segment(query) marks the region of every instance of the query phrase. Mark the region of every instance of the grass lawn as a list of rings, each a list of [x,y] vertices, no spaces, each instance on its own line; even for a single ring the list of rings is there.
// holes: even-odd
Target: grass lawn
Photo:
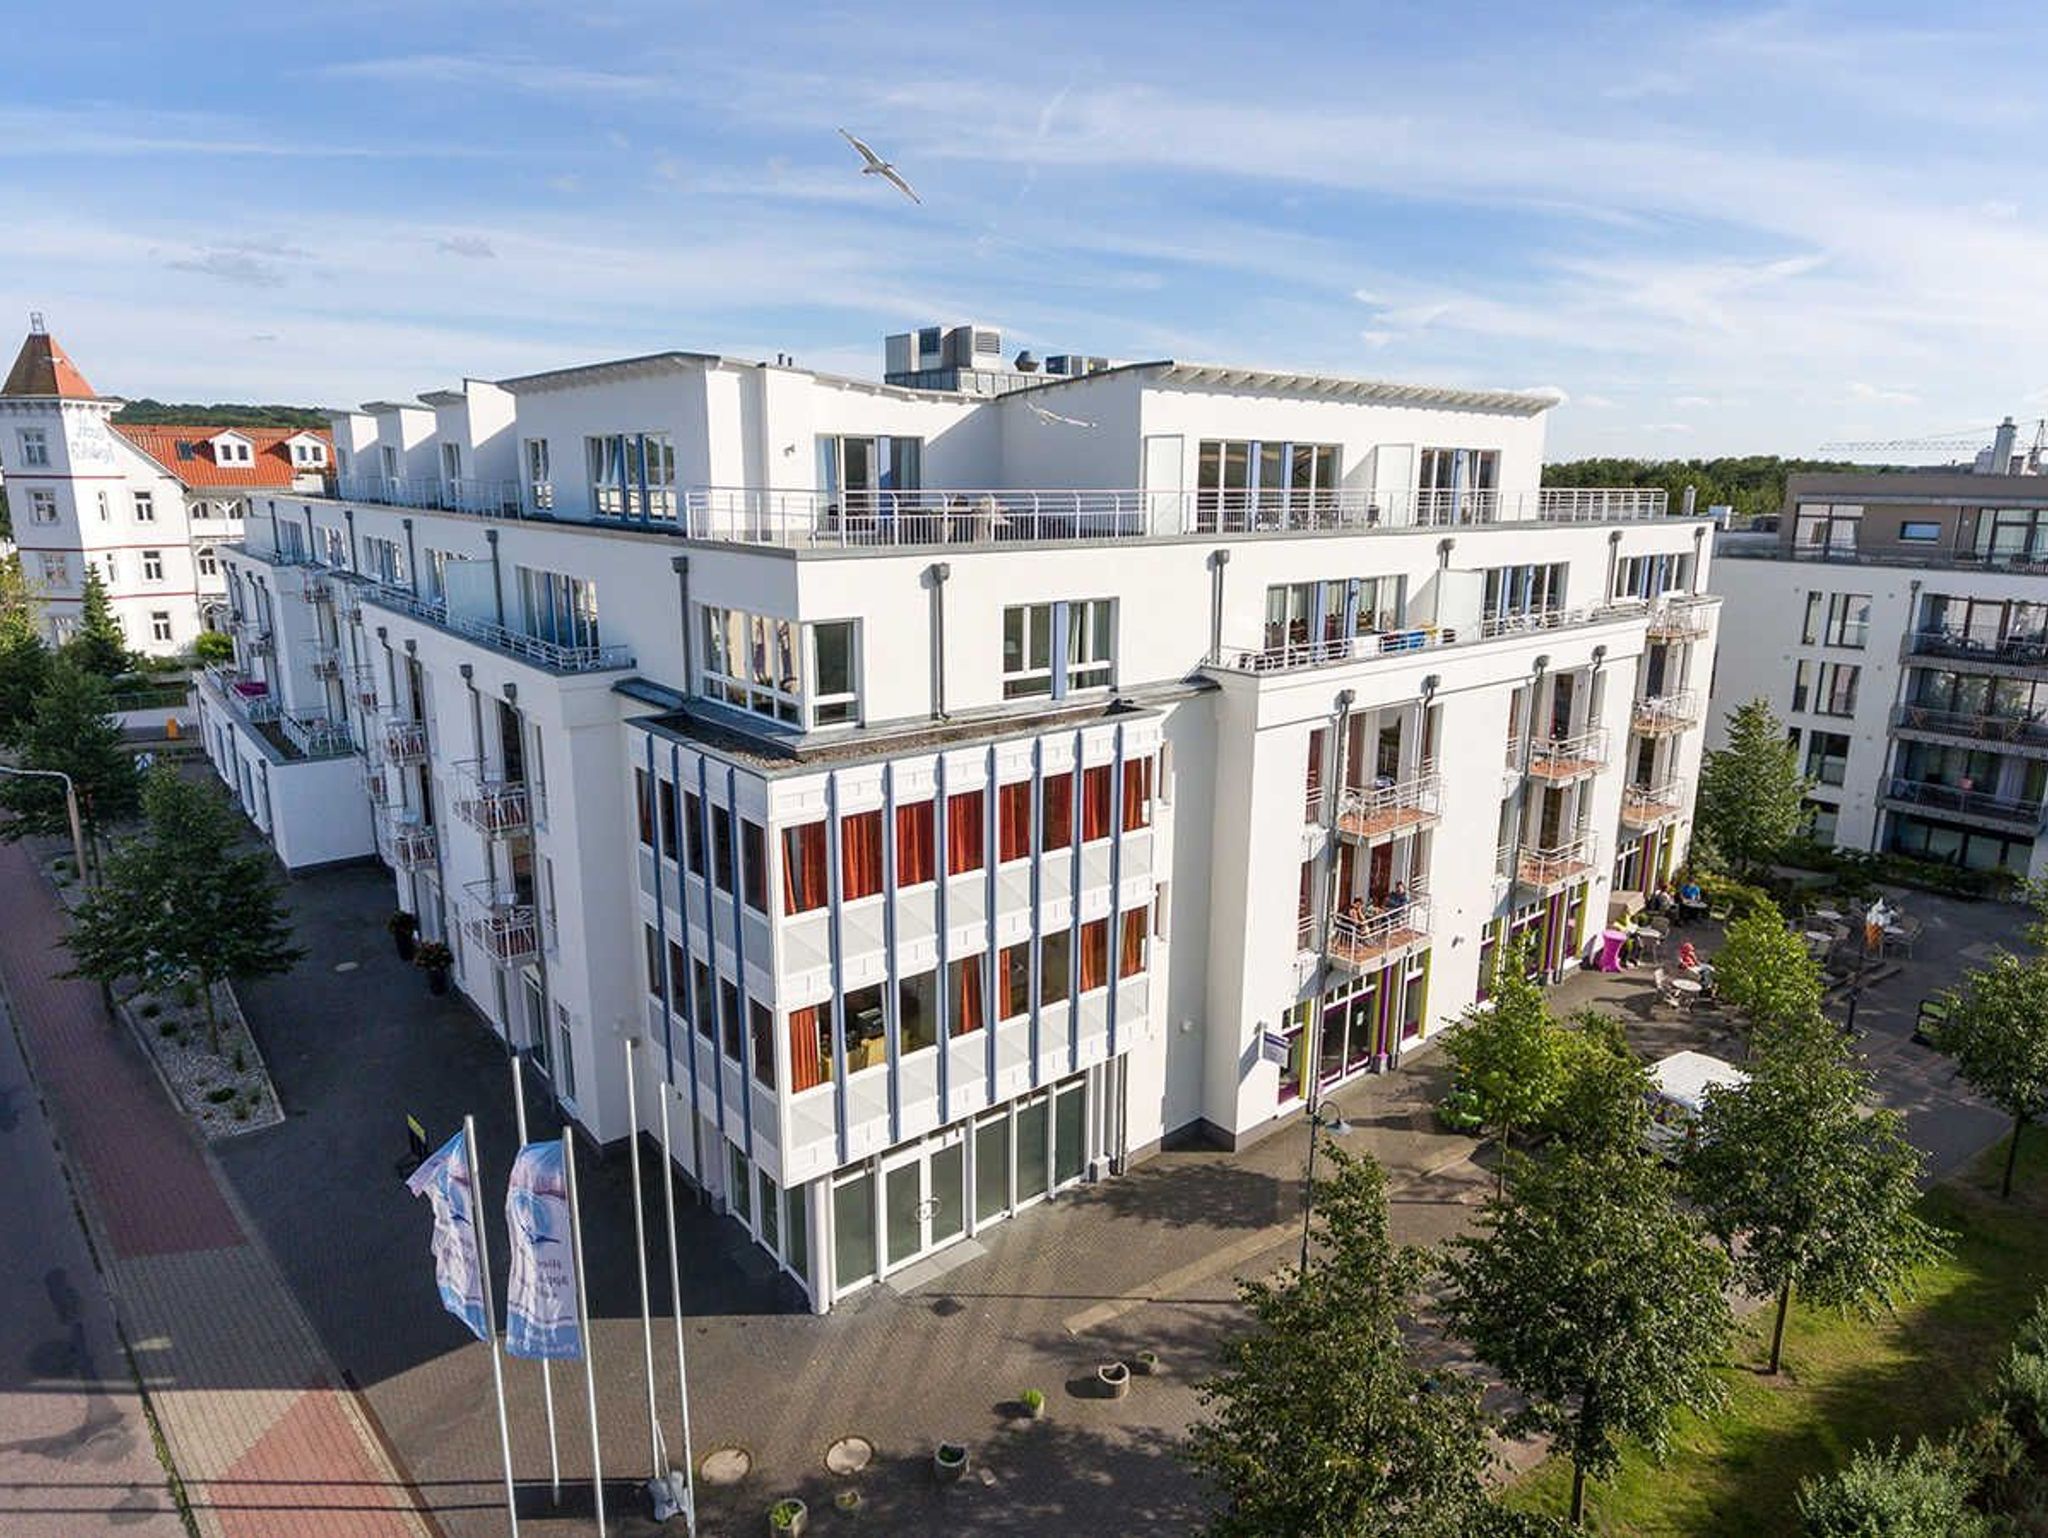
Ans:
[[[1987,1151],[1971,1169],[1929,1191],[1922,1212],[1955,1234],[1952,1257],[1924,1272],[1915,1295],[1896,1315],[1874,1322],[1795,1306],[1788,1328],[1783,1372],[1775,1379],[1762,1376],[1771,1312],[1767,1307],[1744,1322],[1726,1375],[1729,1403],[1714,1418],[1682,1417],[1660,1466],[1648,1453],[1631,1448],[1612,1482],[1588,1485],[1588,1530],[1610,1534],[1734,1535],[1797,1534],[1793,1497],[1801,1476],[1832,1469],[1866,1440],[1942,1434],[1959,1422],[2002,1358],[2019,1321],[2048,1280],[2048,1134],[2036,1129],[2023,1144],[2014,1197],[2006,1204],[1996,1197],[2005,1144]],[[1568,1505],[1570,1467],[1555,1458],[1537,1467],[1510,1492],[1511,1505],[1563,1515]]]

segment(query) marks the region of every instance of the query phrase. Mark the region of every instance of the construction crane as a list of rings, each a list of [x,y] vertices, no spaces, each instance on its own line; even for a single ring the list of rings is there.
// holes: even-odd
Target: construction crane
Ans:
[[[2013,418],[2009,416],[1997,425],[1897,439],[1866,441],[1832,441],[1820,445],[1821,451],[1868,452],[1946,452],[1983,449],[1987,442],[1995,446],[2002,441],[2009,445],[2016,445],[2017,427]],[[2036,421],[2032,444],[2025,455],[2026,473],[2041,473],[2048,468],[2048,417]]]

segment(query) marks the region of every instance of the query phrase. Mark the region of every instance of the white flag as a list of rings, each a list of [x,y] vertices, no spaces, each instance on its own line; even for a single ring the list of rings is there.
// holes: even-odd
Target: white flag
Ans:
[[[419,1166],[406,1184],[412,1194],[428,1196],[435,1216],[432,1249],[439,1291],[444,1306],[484,1341],[491,1340],[491,1329],[484,1305],[474,1217],[473,1189],[464,1136],[460,1131]]]
[[[512,1166],[506,1202],[510,1257],[507,1291],[506,1350],[515,1357],[550,1359],[577,1358],[581,1353],[571,1227],[562,1144],[557,1140],[523,1145]]]

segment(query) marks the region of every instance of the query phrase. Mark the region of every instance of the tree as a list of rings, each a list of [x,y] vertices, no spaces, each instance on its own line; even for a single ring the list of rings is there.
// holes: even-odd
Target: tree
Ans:
[[[1968,1505],[1974,1483],[1969,1468],[1951,1450],[1920,1441],[1911,1452],[1902,1452],[1896,1439],[1887,1451],[1868,1446],[1853,1455],[1847,1467],[1830,1476],[1802,1479],[1796,1500],[1805,1538],[1979,1538],[1993,1531],[1988,1519]]]
[[[46,685],[50,655],[38,630],[40,602],[23,574],[18,554],[0,558],[0,743],[11,742],[32,711],[34,697]]]
[[[1568,1029],[1561,1030],[1562,1046],[1559,1089],[1545,1116],[1544,1127],[1555,1140],[1589,1153],[1634,1154],[1645,1148],[1650,1084],[1647,1069],[1629,1047],[1620,1021],[1590,1008],[1574,1017]]]
[[[231,662],[234,656],[234,644],[232,638],[225,632],[204,629],[195,636],[192,649],[195,660],[203,664]]]
[[[106,680],[80,669],[65,656],[52,661],[44,685],[34,698],[31,717],[16,733],[15,744],[23,768],[61,771],[71,776],[79,799],[81,819],[90,838],[105,826],[133,815],[139,804],[139,784],[131,755],[123,749],[119,728],[111,715],[111,696]],[[62,785],[52,779],[0,777],[0,804],[17,815],[0,830],[0,835],[15,840],[26,834],[66,836],[68,824]]]
[[[1729,922],[1721,949],[1713,958],[1715,993],[1735,1008],[1748,1023],[1752,1044],[1774,1030],[1799,1026],[1821,1014],[1823,983],[1820,969],[1799,935],[1790,931],[1776,907],[1764,901],[1748,914]]]
[[[1785,728],[1760,697],[1736,708],[1728,717],[1727,746],[1706,754],[1700,772],[1696,802],[1696,831],[1712,852],[1738,874],[1748,876],[1771,863],[1800,832],[1805,819],[1804,798],[1814,782],[1800,774],[1796,748],[1786,740]]]
[[[84,671],[111,679],[131,670],[132,659],[122,630],[111,609],[104,584],[97,568],[87,563],[79,629],[61,648],[65,657]]]
[[[109,855],[100,884],[77,909],[68,942],[76,962],[74,973],[107,984],[132,975],[158,986],[183,979],[196,983],[203,996],[211,1049],[220,1051],[214,989],[220,981],[287,972],[304,953],[290,945],[290,925],[266,855],[238,848],[238,823],[217,790],[162,769],[149,776],[144,792],[145,828]]]
[[[1700,1223],[1677,1206],[1672,1175],[1639,1151],[1618,1152],[1559,1143],[1522,1167],[1509,1194],[1488,1199],[1475,1232],[1450,1240],[1443,1269],[1450,1287],[1443,1306],[1452,1331],[1528,1400],[1508,1428],[1546,1432],[1573,1463],[1570,1521],[1583,1522],[1586,1479],[1609,1475],[1619,1463],[1619,1438],[1632,1437],[1657,1445],[1677,1407],[1711,1410],[1723,1393],[1715,1370],[1733,1326],[1722,1289],[1729,1262],[1708,1244]]]
[[[1464,1538],[1483,1511],[1489,1425],[1475,1386],[1455,1377],[1433,1377],[1416,1361],[1402,1326],[1412,1318],[1428,1269],[1419,1252],[1390,1241],[1385,1176],[1376,1163],[1331,1149],[1334,1171],[1317,1189],[1314,1207],[1320,1258],[1308,1275],[1242,1283],[1239,1295],[1254,1321],[1250,1333],[1224,1347],[1222,1371],[1200,1389],[1209,1417],[1192,1428],[1185,1457],[1220,1491],[1226,1504],[1207,1529],[1212,1538],[1267,1538],[1278,1533],[1311,1538]]]
[[[1482,1125],[1497,1134],[1503,1156],[1497,1172],[1496,1191],[1504,1190],[1507,1146],[1515,1130],[1529,1128],[1540,1122],[1561,1089],[1563,1062],[1562,1033],[1539,986],[1530,977],[1530,951],[1526,942],[1501,951],[1488,1003],[1466,1009],[1462,1024],[1445,1039],[1444,1050],[1458,1085],[1475,1095]]]
[[[2000,1193],[2010,1198],[2022,1131],[2048,1111],[2048,959],[2037,953],[2025,958],[2000,950],[1985,967],[1972,970],[1950,998],[1950,1012],[1935,1036],[1938,1049],[1953,1059],[1962,1078],[2014,1121]]]
[[[1753,1297],[1777,1299],[1767,1372],[1778,1373],[1789,1306],[1795,1290],[1811,1302],[1835,1308],[1890,1306],[1910,1290],[1912,1273],[1944,1248],[1940,1235],[1916,1213],[1923,1156],[1903,1136],[1901,1117],[1889,1110],[1868,1110],[1871,1076],[1854,1061],[1833,1025],[1818,1018],[1761,1040],[1745,1082],[1711,1089],[1683,1166],[1686,1189],[1732,1256],[1737,1283]]]

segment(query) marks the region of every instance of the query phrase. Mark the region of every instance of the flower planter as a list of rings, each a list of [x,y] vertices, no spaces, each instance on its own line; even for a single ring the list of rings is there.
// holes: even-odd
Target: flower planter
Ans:
[[[1042,1392],[1034,1389],[1025,1391],[1020,1397],[1019,1403],[1026,1418],[1037,1420],[1043,1419],[1046,1412],[1046,1401]]]
[[[1122,1399],[1128,1394],[1131,1370],[1122,1362],[1100,1364],[1097,1370],[1097,1377],[1106,1396],[1113,1399]]]
[[[447,968],[432,968],[427,971],[428,986],[431,993],[438,996],[447,994],[449,986],[449,972]]]
[[[1158,1376],[1160,1369],[1160,1361],[1157,1353],[1149,1350],[1136,1353],[1132,1370],[1142,1376]]]
[[[392,937],[398,958],[403,962],[412,962],[417,948],[417,935],[405,932],[394,932]]]
[[[933,1469],[936,1480],[942,1484],[957,1482],[965,1473],[969,1464],[969,1452],[965,1445],[941,1441],[933,1456]]]
[[[834,1506],[840,1515],[850,1520],[858,1517],[864,1506],[864,1499],[858,1489],[847,1488],[839,1491],[834,1498]]]
[[[777,1502],[768,1512],[768,1531],[776,1538],[799,1538],[807,1531],[808,1519],[807,1505],[801,1500],[789,1498]]]

